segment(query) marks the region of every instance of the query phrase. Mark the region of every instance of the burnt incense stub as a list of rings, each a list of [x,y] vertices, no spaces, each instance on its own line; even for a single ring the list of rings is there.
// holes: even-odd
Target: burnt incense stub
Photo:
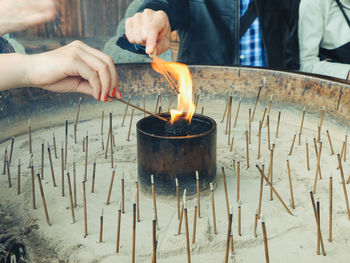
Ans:
[[[186,188],[188,194],[192,194],[196,193],[196,170],[199,174],[200,188],[202,190],[209,188],[209,184],[215,180],[216,172],[216,124],[214,120],[204,115],[195,114],[189,123],[183,116],[173,123],[167,123],[152,116],[145,117],[137,123],[137,147],[138,169],[138,176],[142,187],[147,191],[151,192],[151,174],[153,174],[156,187],[157,194],[176,194],[175,178],[178,178],[179,184],[179,188],[182,190]],[[164,113],[159,115],[170,120],[170,113]]]

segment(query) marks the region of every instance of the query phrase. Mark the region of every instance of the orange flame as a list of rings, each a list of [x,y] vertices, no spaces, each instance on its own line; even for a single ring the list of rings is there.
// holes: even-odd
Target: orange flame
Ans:
[[[179,90],[178,99],[178,105],[176,110],[174,109],[170,110],[171,118],[171,123],[175,123],[173,122],[185,113],[185,119],[190,122],[195,112],[195,106],[192,100],[192,90],[193,88],[191,75],[189,69],[185,64],[174,62],[168,62],[158,58],[155,58],[152,64],[153,69],[159,73],[163,74],[170,73],[173,78],[177,81]]]

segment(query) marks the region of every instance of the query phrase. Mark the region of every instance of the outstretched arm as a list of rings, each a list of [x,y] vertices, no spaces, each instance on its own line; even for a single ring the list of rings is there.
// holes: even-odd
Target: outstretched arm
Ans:
[[[114,96],[121,98],[121,94],[117,87],[117,73],[112,59],[102,52],[92,48],[79,41],[75,41],[68,45],[52,51],[34,55],[12,54],[0,54],[0,90],[22,87],[37,87],[56,92],[77,92],[92,95],[95,99],[103,101],[111,101]]]

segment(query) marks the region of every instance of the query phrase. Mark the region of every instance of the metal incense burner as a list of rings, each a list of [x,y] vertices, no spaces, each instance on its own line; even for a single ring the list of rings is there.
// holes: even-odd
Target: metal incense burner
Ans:
[[[187,189],[187,194],[194,194],[196,191],[196,171],[198,171],[200,180],[200,190],[208,189],[210,182],[215,181],[216,171],[216,122],[212,119],[206,116],[199,114],[195,114],[192,119],[189,125],[183,116],[172,124],[166,123],[152,116],[146,117],[140,120],[137,124],[137,146],[138,176],[142,187],[147,191],[151,192],[151,174],[153,174],[157,190],[157,194],[175,194],[175,178],[178,179],[180,189]],[[170,119],[169,113],[164,113],[159,115],[161,116]]]

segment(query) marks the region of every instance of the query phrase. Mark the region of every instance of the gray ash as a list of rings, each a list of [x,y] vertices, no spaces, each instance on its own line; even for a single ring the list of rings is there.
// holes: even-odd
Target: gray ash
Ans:
[[[165,130],[166,136],[188,136],[190,133],[190,125],[189,121],[183,118],[179,118],[178,120],[174,121],[173,125],[169,120],[165,125]]]

